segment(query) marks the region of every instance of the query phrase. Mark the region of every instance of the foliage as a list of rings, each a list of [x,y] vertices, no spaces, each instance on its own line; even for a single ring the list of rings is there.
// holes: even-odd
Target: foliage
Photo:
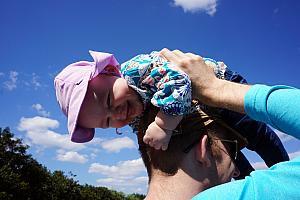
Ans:
[[[104,187],[96,187],[89,185],[80,185],[74,178],[77,176],[70,172],[69,176],[65,175],[63,171],[57,171],[51,172],[45,167],[40,164],[27,153],[29,146],[22,143],[22,140],[14,137],[9,128],[4,129],[0,128],[0,199],[3,200],[41,200],[45,199],[58,200],[68,199],[69,200],[113,200],[137,200],[144,199],[145,195],[135,194],[125,195],[124,193],[111,190]]]

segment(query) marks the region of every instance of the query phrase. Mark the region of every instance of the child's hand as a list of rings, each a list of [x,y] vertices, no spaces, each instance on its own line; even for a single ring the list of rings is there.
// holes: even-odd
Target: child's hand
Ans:
[[[158,126],[154,121],[149,125],[143,138],[144,143],[148,144],[149,145],[157,150],[162,149],[162,150],[166,150],[168,147],[169,142],[172,135],[172,130],[165,130]]]

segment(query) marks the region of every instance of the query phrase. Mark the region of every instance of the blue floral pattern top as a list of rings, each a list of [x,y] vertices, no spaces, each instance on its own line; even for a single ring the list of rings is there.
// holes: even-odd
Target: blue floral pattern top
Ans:
[[[121,64],[121,73],[128,83],[128,85],[136,91],[140,96],[144,106],[144,109],[150,103],[160,108],[165,113],[171,115],[183,115],[191,112],[192,91],[191,82],[187,74],[174,68],[171,63],[159,56],[157,52],[154,51],[149,54],[144,54],[138,55],[128,61]],[[227,66],[221,62],[216,62],[215,60],[208,58],[204,58],[205,63],[213,68],[217,77],[224,79],[224,74]],[[141,115],[129,124],[135,132]]]

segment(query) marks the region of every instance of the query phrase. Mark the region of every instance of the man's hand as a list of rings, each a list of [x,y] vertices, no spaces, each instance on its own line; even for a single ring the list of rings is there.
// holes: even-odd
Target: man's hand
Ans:
[[[162,150],[166,150],[168,147],[169,142],[172,135],[172,131],[170,130],[165,130],[159,127],[154,121],[149,125],[143,138],[144,143],[148,144],[149,145],[157,150],[162,149]]]
[[[224,80],[218,79],[215,75],[212,68],[205,64],[205,63],[201,56],[196,55],[192,53],[184,53],[178,50],[171,51],[165,48],[160,51],[160,55],[172,63],[175,67],[180,69],[187,73],[191,79],[193,88],[192,89],[193,98],[200,100],[203,103],[211,106],[224,108],[238,112],[244,113],[244,97],[246,93],[250,87],[249,85],[239,84]]]
[[[171,51],[165,48],[160,51],[160,55],[162,56],[172,63],[175,67],[180,69],[184,71],[184,72],[188,74],[191,80],[193,88],[192,87],[193,98],[199,99],[202,102],[207,104],[211,100],[206,98],[209,96],[212,94],[207,94],[207,92],[211,92],[214,85],[215,87],[218,80],[215,75],[212,68],[206,65],[202,57],[198,55],[191,53],[184,53],[179,50],[175,50]]]

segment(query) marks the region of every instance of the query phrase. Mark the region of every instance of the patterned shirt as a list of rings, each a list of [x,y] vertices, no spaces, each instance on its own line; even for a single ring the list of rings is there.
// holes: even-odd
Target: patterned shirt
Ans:
[[[190,113],[192,96],[191,92],[191,82],[187,74],[181,71],[175,69],[175,67],[169,62],[158,55],[156,51],[149,54],[144,54],[138,55],[128,61],[121,64],[121,72],[130,87],[132,88],[138,93],[145,109],[149,103],[160,108],[165,113],[169,115],[184,115]],[[208,58],[204,58],[205,63],[213,68],[217,77],[224,79],[225,69],[226,71],[226,65],[221,62],[216,62],[215,60]],[[129,125],[136,131],[137,125],[141,116],[133,120]]]

